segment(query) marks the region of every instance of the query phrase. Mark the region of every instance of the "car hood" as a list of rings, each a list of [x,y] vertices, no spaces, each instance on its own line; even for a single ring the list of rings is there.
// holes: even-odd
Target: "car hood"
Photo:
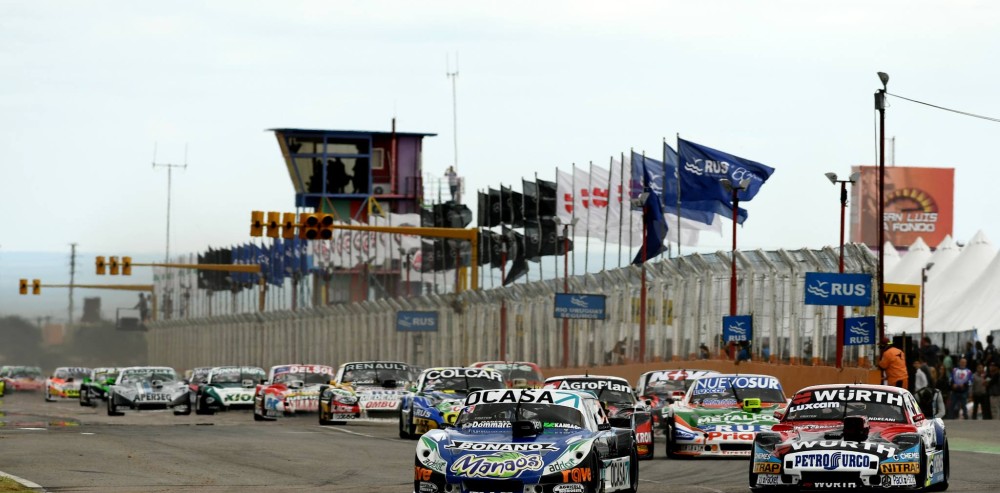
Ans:
[[[145,394],[162,393],[167,393],[174,396],[187,393],[189,388],[182,382],[170,382],[155,386],[148,382],[141,382],[129,384],[111,386],[115,394],[127,397]]]
[[[421,448],[435,451],[443,465],[444,473],[450,478],[512,479],[518,478],[528,483],[537,482],[544,474],[551,474],[578,465],[589,456],[593,443],[593,433],[586,430],[546,430],[536,436],[519,438],[512,437],[510,429],[496,428],[468,429],[463,427],[444,430],[433,430],[422,437],[418,448],[417,459],[423,461],[434,456],[422,457]]]
[[[703,431],[732,431],[734,426],[739,426],[741,431],[756,431],[767,430],[780,421],[773,416],[773,411],[781,407],[778,403],[762,406],[759,412],[746,412],[737,407],[729,408],[695,408],[683,406],[676,407],[674,411],[677,419],[686,422],[690,427],[697,428]]]

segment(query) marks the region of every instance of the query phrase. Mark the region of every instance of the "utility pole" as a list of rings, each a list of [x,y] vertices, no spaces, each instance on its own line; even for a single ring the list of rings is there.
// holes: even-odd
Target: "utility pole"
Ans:
[[[154,158],[152,164],[154,171],[156,167],[166,168],[168,173],[168,184],[166,226],[166,236],[165,263],[170,263],[170,258],[169,254],[170,250],[170,226],[171,204],[172,182],[172,170],[175,168],[187,169],[187,145],[185,145],[184,161],[183,165],[156,162],[156,145],[154,145]]]
[[[68,311],[67,330],[72,323],[74,310],[74,290],[72,286],[75,284],[75,269],[76,249],[77,243],[71,243],[70,272],[70,282]]]
[[[455,55],[456,62],[455,71],[451,73],[450,64],[450,57],[446,57],[446,75],[452,82],[453,110],[453,128],[454,150],[454,162],[453,166],[456,173],[458,172],[458,159],[457,130],[457,108],[456,85],[458,74],[459,76],[458,61],[458,54],[457,51]]]

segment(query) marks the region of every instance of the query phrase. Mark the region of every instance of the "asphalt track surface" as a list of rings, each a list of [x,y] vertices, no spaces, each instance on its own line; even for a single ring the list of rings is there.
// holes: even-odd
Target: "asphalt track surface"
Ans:
[[[312,491],[411,492],[415,441],[398,439],[396,421],[361,421],[334,427],[319,427],[315,414],[269,422],[254,422],[249,411],[234,411],[208,416],[175,416],[169,411],[128,412],[124,417],[107,417],[104,407],[86,408],[73,401],[45,403],[40,394],[22,393],[0,398],[0,471],[37,483],[49,492],[308,492]],[[743,460],[665,460],[661,435],[656,443],[656,460],[640,462],[640,492],[747,492],[747,463]],[[1000,491],[1000,421],[947,421],[952,452],[951,491],[964,492]]]

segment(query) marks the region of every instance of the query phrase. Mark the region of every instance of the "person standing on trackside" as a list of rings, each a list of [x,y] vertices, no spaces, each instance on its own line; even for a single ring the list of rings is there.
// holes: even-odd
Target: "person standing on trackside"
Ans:
[[[456,171],[453,166],[449,166],[446,171],[445,175],[447,179],[452,199],[453,202],[458,203],[459,189],[459,179]]]
[[[967,405],[969,396],[969,392],[973,377],[973,373],[967,366],[967,359],[961,358],[958,365],[952,370],[952,387],[951,412],[949,413],[953,419],[957,419],[960,411],[964,419],[968,419],[968,414]]]
[[[989,372],[987,376],[987,392],[990,405],[990,412],[993,419],[1000,419],[1000,362],[994,361],[989,368]]]
[[[888,338],[883,337],[879,345],[882,350],[882,356],[878,364],[885,374],[887,385],[896,386],[904,389],[908,389],[908,374],[905,361],[905,354],[899,348],[893,347],[891,342]]]
[[[979,411],[982,408],[982,419],[988,420],[992,418],[990,410],[989,400],[986,388],[987,382],[987,376],[985,367],[981,364],[978,369],[974,372],[972,384],[973,405],[972,410],[972,420],[978,419]]]
[[[914,393],[918,392],[922,389],[929,386],[930,379],[929,376],[929,372],[921,359],[916,359],[913,364],[914,370]]]

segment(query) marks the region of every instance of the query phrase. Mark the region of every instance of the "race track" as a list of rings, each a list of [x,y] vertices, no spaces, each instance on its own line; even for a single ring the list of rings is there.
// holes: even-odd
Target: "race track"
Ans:
[[[169,412],[132,412],[123,417],[107,417],[103,408],[82,408],[74,401],[45,403],[40,394],[13,394],[0,399],[0,470],[34,482],[52,492],[305,492],[310,491],[411,492],[415,441],[399,440],[395,421],[364,421],[336,427],[320,427],[314,415],[262,423],[254,422],[249,411],[238,411],[206,416],[175,416]],[[668,460],[663,457],[662,435],[656,445],[657,459],[640,463],[640,492],[747,492],[747,463],[741,460]],[[1000,491],[1000,421],[947,421],[952,455],[951,492]]]

